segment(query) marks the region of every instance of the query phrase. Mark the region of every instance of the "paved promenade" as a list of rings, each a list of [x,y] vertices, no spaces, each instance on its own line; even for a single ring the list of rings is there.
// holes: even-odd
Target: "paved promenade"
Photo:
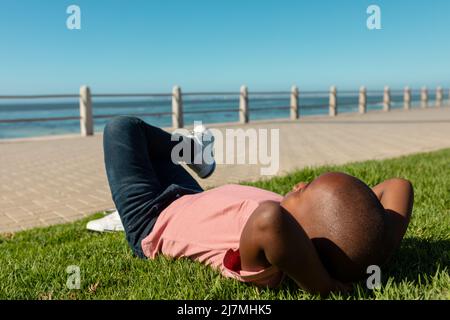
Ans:
[[[72,136],[10,141],[0,141],[0,232],[10,232],[72,221],[103,210],[113,207],[103,165],[102,134],[86,138]],[[280,129],[280,169],[279,174],[299,168],[324,164],[339,164],[347,162],[374,159],[380,159],[450,147],[450,106],[442,108],[416,109],[409,111],[397,110],[386,113],[374,112],[363,115],[354,114],[340,115],[334,118],[326,117],[312,117],[293,122],[285,120],[252,123],[246,126],[240,126],[236,124],[213,126],[218,129],[233,128]],[[199,182],[205,187],[260,178],[260,167],[256,165],[219,165],[215,173],[210,179]]]

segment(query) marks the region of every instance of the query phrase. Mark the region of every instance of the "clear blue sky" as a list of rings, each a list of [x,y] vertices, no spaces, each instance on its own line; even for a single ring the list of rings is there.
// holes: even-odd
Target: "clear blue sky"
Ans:
[[[169,1],[143,0],[124,1],[104,0],[44,0],[40,1],[0,0],[0,94],[16,94],[77,92],[80,84],[88,84],[95,92],[151,92],[170,91],[173,85],[178,84],[186,91],[199,90],[238,90],[240,85],[247,84],[251,90],[283,90],[296,83],[301,89],[327,89],[332,83],[343,89],[357,88],[363,84],[371,88],[380,88],[386,84],[399,89],[405,85],[434,87],[439,84],[450,88],[450,1],[446,0],[372,0],[311,1],[239,0],[173,0]],[[382,12],[382,30],[369,31],[366,27],[366,8],[371,4],[380,5]],[[80,5],[82,14],[82,30],[73,31],[66,29],[66,8],[72,4]]]

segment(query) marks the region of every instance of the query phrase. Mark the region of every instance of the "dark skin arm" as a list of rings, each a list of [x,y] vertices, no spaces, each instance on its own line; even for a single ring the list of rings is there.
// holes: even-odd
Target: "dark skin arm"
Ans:
[[[406,179],[395,178],[384,181],[372,188],[372,189],[385,209],[386,214],[387,230],[386,245],[388,248],[388,254],[387,259],[392,255],[395,250],[399,248],[401,242],[406,232],[411,217],[414,198],[414,193],[412,184]]]
[[[345,291],[348,287],[331,278],[321,262],[313,244],[303,229],[290,213],[281,207],[278,203],[269,201],[260,205],[251,216],[243,231],[240,242],[241,263],[243,270],[256,271],[273,265],[284,272],[302,288],[310,292],[325,295],[333,291]]]

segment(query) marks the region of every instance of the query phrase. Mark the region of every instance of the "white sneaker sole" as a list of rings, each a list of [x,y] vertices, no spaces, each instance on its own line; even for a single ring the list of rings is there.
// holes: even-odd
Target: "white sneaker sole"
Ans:
[[[124,228],[117,211],[114,212],[110,214],[109,214],[102,218],[90,221],[87,223],[86,228],[91,231],[102,232],[113,232],[124,231]]]

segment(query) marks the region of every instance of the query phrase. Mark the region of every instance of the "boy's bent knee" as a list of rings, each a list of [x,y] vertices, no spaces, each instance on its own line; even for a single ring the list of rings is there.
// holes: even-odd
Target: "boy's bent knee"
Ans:
[[[108,136],[116,134],[120,134],[124,132],[128,131],[134,128],[142,121],[138,118],[129,116],[119,116],[115,117],[107,123],[104,129],[104,136]]]

